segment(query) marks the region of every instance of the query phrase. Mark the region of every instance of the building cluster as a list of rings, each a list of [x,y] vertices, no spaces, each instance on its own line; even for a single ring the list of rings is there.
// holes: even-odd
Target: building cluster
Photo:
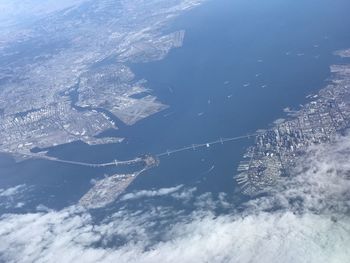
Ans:
[[[69,102],[54,104],[38,110],[33,110],[29,112],[10,116],[0,119],[0,134],[2,139],[0,143],[0,151],[13,154],[15,156],[30,157],[35,155],[30,149],[37,148],[45,149],[54,146],[80,140],[89,144],[117,142],[121,139],[115,138],[96,138],[95,136],[107,129],[115,128],[113,122],[105,115],[96,111],[86,111],[80,112],[71,107]]]
[[[311,101],[298,110],[291,113],[287,120],[278,123],[268,130],[260,132],[256,135],[254,145],[248,148],[244,156],[244,160],[238,165],[238,174],[234,177],[244,193],[248,195],[254,195],[274,185],[281,176],[288,176],[293,169],[297,161],[306,151],[310,145],[323,143],[331,141],[334,136],[349,127],[350,115],[350,64],[330,66],[333,78],[330,84],[326,87],[320,90],[318,94],[311,97]]]
[[[114,122],[117,118],[126,124],[131,125],[166,108],[145,86],[146,81],[136,79],[128,64],[138,62],[148,62],[164,58],[172,48],[176,48],[182,45],[185,31],[164,32],[169,22],[187,10],[201,3],[202,0],[186,0],[162,2],[151,0],[121,1],[103,0],[96,2],[92,2],[61,12],[57,12],[47,17],[43,16],[38,23],[34,21],[29,26],[15,27],[11,35],[0,33],[0,119],[0,134],[3,138],[0,144],[0,152],[16,155],[35,156],[29,150],[36,147],[45,148],[80,140],[90,144],[95,144],[119,141],[120,138],[100,139],[93,137],[110,128],[117,128]],[[72,91],[77,94],[72,96]]]

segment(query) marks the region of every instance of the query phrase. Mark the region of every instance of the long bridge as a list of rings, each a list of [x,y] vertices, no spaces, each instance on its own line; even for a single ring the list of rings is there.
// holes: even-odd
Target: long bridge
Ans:
[[[229,138],[221,138],[217,140],[209,142],[198,144],[194,144],[180,148],[169,150],[165,152],[154,155],[158,157],[168,156],[172,154],[181,152],[189,150],[195,150],[199,148],[208,148],[213,145],[218,144],[223,144],[229,142],[235,141],[252,137],[257,135],[257,133],[253,134],[250,134],[242,136],[233,137]]]
[[[45,155],[38,155],[32,154],[31,157],[43,159],[57,162],[82,166],[90,167],[94,168],[114,166],[125,165],[129,165],[144,161],[148,166],[152,166],[156,161],[151,156],[139,157],[130,160],[122,161],[115,160],[110,162],[102,163],[94,163],[75,161],[69,160],[65,160]],[[154,156],[158,158],[168,156],[172,154],[190,150],[195,150],[201,148],[208,148],[213,145],[218,144],[223,144],[229,142],[240,140],[252,137],[257,135],[257,133],[252,134],[247,135],[228,138],[221,138],[217,140],[198,144],[194,144],[187,146],[179,148],[156,154]]]
[[[134,159],[130,160],[122,161],[115,160],[110,162],[102,163],[92,163],[76,161],[67,160],[61,159],[54,157],[43,155],[39,155],[41,156],[34,155],[33,157],[52,161],[57,162],[63,163],[76,165],[90,167],[94,168],[103,167],[114,166],[125,165],[129,165],[134,164],[139,162],[144,161],[144,158],[138,157]]]

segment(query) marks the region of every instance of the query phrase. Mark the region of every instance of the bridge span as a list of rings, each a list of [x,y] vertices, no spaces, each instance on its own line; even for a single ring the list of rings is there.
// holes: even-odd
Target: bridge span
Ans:
[[[36,159],[42,159],[57,162],[74,165],[90,167],[95,168],[124,165],[129,165],[144,161],[146,165],[150,165],[153,163],[149,161],[149,157],[137,157],[131,160],[122,161],[114,160],[110,162],[102,163],[94,163],[75,161],[62,159],[50,156],[44,155],[36,155],[34,154],[30,155],[26,155]]]
[[[114,161],[103,163],[93,163],[76,161],[60,159],[58,158],[45,155],[38,155],[32,154],[30,157],[37,158],[63,163],[76,165],[89,167],[96,168],[114,166],[125,165],[129,165],[134,164],[140,162],[145,162],[147,168],[151,168],[150,167],[158,165],[158,158],[166,156],[170,156],[172,154],[181,152],[189,150],[195,150],[200,148],[209,147],[216,144],[223,144],[229,142],[235,141],[252,137],[257,135],[256,133],[254,134],[249,134],[247,135],[228,138],[221,138],[217,140],[198,144],[194,144],[187,146],[171,150],[161,153],[153,155],[146,155],[141,157],[137,157],[133,159],[124,161],[112,160]]]
[[[257,133],[253,133],[255,134],[251,134],[240,136],[228,138],[221,138],[217,140],[214,141],[197,144],[194,144],[180,148],[175,149],[164,152],[155,155],[158,157],[168,156],[172,154],[181,152],[189,150],[195,150],[199,148],[209,147],[216,144],[223,144],[229,142],[235,141],[252,137],[257,135]]]
[[[144,161],[144,159],[140,157],[130,160],[122,161],[115,160],[111,162],[101,163],[95,163],[81,162],[77,161],[65,160],[53,157],[48,156],[44,156],[41,158],[53,161],[58,162],[77,165],[91,167],[95,168],[100,167],[116,166],[123,165],[130,165],[139,162]]]

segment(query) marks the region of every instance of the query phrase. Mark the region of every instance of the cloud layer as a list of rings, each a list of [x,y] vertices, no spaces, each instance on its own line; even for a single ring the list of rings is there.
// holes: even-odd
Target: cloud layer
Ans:
[[[155,190],[143,190],[133,193],[129,193],[122,196],[121,200],[132,200],[149,197],[156,197],[168,195],[176,192],[182,188],[183,186],[184,185],[180,185],[178,186],[167,188],[163,188]]]
[[[221,205],[227,208],[227,202],[224,195],[214,200],[209,194],[191,198],[198,208],[189,215],[170,207],[156,206],[144,210],[134,211],[124,208],[96,224],[89,212],[74,206],[61,210],[19,215],[10,214],[0,218],[0,258],[7,262],[196,262],[270,262],[326,262],[350,262],[350,194],[349,161],[350,153],[350,135],[338,139],[332,144],[313,147],[297,168],[293,177],[283,180],[266,195],[250,201],[227,214],[216,215],[214,209]],[[167,195],[181,199],[181,194],[190,192],[183,185],[171,188],[137,192],[130,195],[124,195],[124,199],[152,198]]]

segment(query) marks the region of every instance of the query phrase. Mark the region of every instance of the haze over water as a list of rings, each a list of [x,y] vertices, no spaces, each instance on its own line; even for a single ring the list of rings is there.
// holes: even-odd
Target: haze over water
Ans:
[[[167,150],[198,143],[213,141],[219,138],[239,136],[269,127],[274,120],[285,117],[283,111],[285,107],[296,108],[307,101],[305,97],[311,93],[315,93],[326,84],[325,80],[329,77],[329,66],[340,60],[332,55],[334,50],[350,47],[350,38],[348,32],[350,3],[346,0],[270,1],[219,0],[210,1],[180,17],[168,28],[169,32],[174,30],[185,29],[186,33],[183,47],[172,51],[164,60],[131,66],[137,78],[145,78],[156,96],[171,108],[129,127],[122,127],[112,134],[127,138],[123,144],[90,147],[78,143],[64,146],[53,149],[50,153],[68,159],[102,162],[114,159],[128,159],[144,153],[158,154]],[[161,158],[160,166],[141,175],[134,181],[129,190],[169,187],[181,184],[198,187],[202,191],[233,193],[237,189],[233,179],[237,165],[250,141],[244,140],[193,151],[187,151]],[[4,157],[0,169],[2,185],[10,186],[25,183],[37,185],[42,189],[42,200],[33,200],[33,206],[42,203],[50,207],[62,207],[75,202],[91,187],[90,180],[100,178],[106,173],[111,174],[113,170],[92,169],[43,161],[33,160],[16,164]]]

